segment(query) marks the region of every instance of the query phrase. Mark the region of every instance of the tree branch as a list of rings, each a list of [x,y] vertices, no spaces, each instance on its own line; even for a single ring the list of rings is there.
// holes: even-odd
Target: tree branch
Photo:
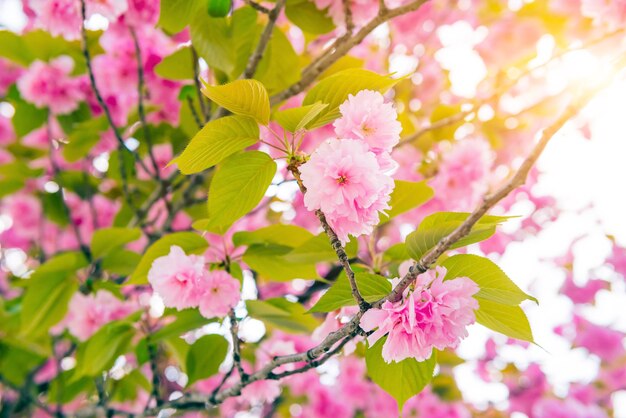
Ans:
[[[159,168],[153,152],[153,145],[150,131],[147,123],[143,101],[144,89],[144,72],[142,60],[140,44],[136,33],[133,28],[129,28],[130,33],[133,40],[138,70],[138,83],[137,87],[138,93],[138,114],[144,133],[148,150],[149,157],[153,166],[155,179],[158,181],[160,180]]]
[[[237,319],[233,308],[229,312],[230,325],[230,329],[231,335],[233,342],[233,367],[237,369],[241,380],[243,381],[247,380],[247,375],[244,371],[241,362],[241,357],[240,342],[238,334],[239,329]]]
[[[137,153],[128,149],[112,117],[111,113],[102,96],[96,82],[91,59],[91,54],[88,47],[87,32],[84,24],[86,19],[85,0],[80,0],[82,21],[81,26],[81,34],[82,52],[85,59],[91,86],[99,105],[102,109],[113,132],[119,146],[131,152],[136,162],[148,173],[150,172]]]
[[[353,35],[343,36],[337,39],[326,51],[303,70],[301,79],[297,82],[283,91],[271,97],[270,101],[271,105],[275,105],[305,90],[308,86],[314,82],[316,78],[340,58],[349,52],[353,47],[362,42],[365,37],[380,25],[395,17],[417,10],[420,6],[429,0],[416,0],[406,5],[391,9],[381,9],[376,17],[369,22]]]
[[[242,76],[245,80],[253,77],[266,49],[272,34],[276,21],[279,16],[281,11],[285,4],[286,0],[277,0],[274,8],[268,13],[268,22],[261,36],[258,44],[254,52],[248,62],[245,70]]]
[[[252,0],[244,0],[244,3],[249,6],[258,11],[265,14],[270,14],[271,10]]]
[[[574,99],[559,118],[543,131],[540,139],[531,152],[526,158],[510,180],[492,194],[484,197],[482,204],[476,208],[460,226],[451,233],[439,241],[437,245],[411,266],[409,271],[386,297],[374,303],[374,307],[380,307],[384,301],[388,300],[394,302],[400,300],[404,291],[420,274],[424,272],[454,243],[468,234],[472,228],[480,219],[484,215],[501,200],[516,188],[524,184],[531,169],[553,136],[572,118],[582,109],[595,94],[595,90],[586,94],[577,99]]]
[[[351,267],[348,257],[336,233],[328,223],[324,213],[318,209],[315,213],[328,237],[332,247],[336,254],[345,272],[351,287],[352,295],[362,311],[366,311],[370,306],[370,304],[364,300],[358,289],[354,272]],[[298,167],[298,162],[294,161],[288,166],[288,170],[292,173],[302,193],[306,194],[306,188],[302,181]]]
[[[194,84],[203,117],[205,123],[208,122],[210,116],[210,112],[208,108],[208,104],[204,100],[203,95],[201,89],[199,78],[198,57],[197,52],[193,46],[191,46],[192,60],[193,60]],[[195,109],[190,105],[191,109],[195,116]],[[197,122],[199,127],[202,128],[203,125],[199,122]]]

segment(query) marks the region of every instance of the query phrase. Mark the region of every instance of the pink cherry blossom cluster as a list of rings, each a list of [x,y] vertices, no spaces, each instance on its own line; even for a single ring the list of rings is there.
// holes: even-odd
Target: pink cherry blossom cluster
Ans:
[[[472,280],[466,277],[461,277],[444,281],[447,270],[439,265],[434,271],[430,270],[418,278],[415,290],[402,301],[395,303],[386,300],[380,309],[373,309],[366,312],[361,319],[361,327],[366,331],[377,330],[368,337],[368,342],[371,346],[388,333],[388,337],[383,346],[382,354],[385,361],[389,363],[393,361],[399,362],[410,357],[422,361],[430,357],[433,349],[456,348],[461,340],[468,335],[466,327],[475,322],[475,311],[478,307],[478,303],[472,296],[478,292],[479,288]]]
[[[351,96],[339,107],[342,117],[334,123],[335,133],[338,139],[329,139],[320,145],[311,156],[308,162],[301,166],[302,181],[307,190],[303,201],[308,210],[320,210],[324,213],[329,224],[343,243],[349,240],[348,235],[358,236],[371,233],[374,227],[379,221],[379,213],[389,208],[388,203],[394,183],[389,171],[397,166],[389,154],[399,141],[401,128],[397,118],[397,114],[391,103],[385,103],[381,93],[364,90]]]
[[[17,81],[18,88],[23,98],[41,108],[49,107],[53,114],[63,114],[70,113],[78,107],[79,102],[86,98],[82,88],[84,79],[80,77],[70,77],[75,63],[69,56],[60,56],[47,63],[40,61],[35,61]]]
[[[35,28],[45,29],[54,36],[62,36],[69,40],[79,39],[82,19],[79,0],[29,0],[24,2],[25,13],[32,17],[32,23]],[[86,17],[89,18],[94,15],[98,14],[113,22],[119,18],[123,17],[127,24],[134,25],[144,24],[153,25],[158,18],[159,2],[152,0],[86,0]]]
[[[98,329],[109,322],[123,318],[133,312],[136,305],[129,301],[124,301],[119,299],[109,292],[104,290],[99,290],[95,294],[87,295],[77,292],[72,298],[69,304],[68,313],[64,321],[70,333],[82,341],[89,339]]]
[[[179,309],[199,307],[200,314],[208,318],[226,315],[239,301],[240,283],[228,273],[222,270],[208,271],[205,267],[205,259],[201,256],[186,254],[180,246],[171,246],[169,254],[158,258],[154,260],[148,274],[148,279],[154,290],[163,300],[165,306]]]

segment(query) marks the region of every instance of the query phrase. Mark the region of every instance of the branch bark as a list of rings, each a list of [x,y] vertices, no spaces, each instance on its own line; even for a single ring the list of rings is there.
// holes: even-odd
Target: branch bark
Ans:
[[[377,27],[393,18],[416,10],[429,0],[416,0],[406,5],[391,9],[381,9],[376,17],[370,21],[353,35],[349,33],[339,38],[323,53],[308,66],[303,70],[301,79],[290,87],[270,98],[271,105],[275,105],[303,91],[313,83],[317,77],[358,44]]]
[[[363,312],[370,308],[370,304],[364,300],[358,289],[354,272],[351,267],[348,257],[343,246],[336,233],[329,224],[323,212],[318,209],[315,213],[330,241],[330,243],[338,258],[345,272],[351,287],[351,292],[353,297]],[[300,174],[297,164],[296,162],[289,164],[288,169],[292,174],[296,180],[302,194],[306,194],[306,188],[303,183]]]

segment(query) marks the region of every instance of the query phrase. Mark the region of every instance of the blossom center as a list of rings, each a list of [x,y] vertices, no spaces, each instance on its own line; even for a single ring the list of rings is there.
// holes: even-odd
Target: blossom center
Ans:
[[[368,136],[372,135],[376,133],[376,128],[372,127],[367,125],[367,123],[363,123],[361,126],[361,129],[363,133],[367,136]]]
[[[348,181],[348,177],[342,174],[336,180],[337,184],[342,185],[346,184]]]

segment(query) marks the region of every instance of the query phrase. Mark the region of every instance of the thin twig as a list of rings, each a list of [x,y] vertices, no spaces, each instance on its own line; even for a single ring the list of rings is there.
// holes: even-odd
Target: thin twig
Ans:
[[[150,129],[147,123],[143,100],[144,92],[144,73],[141,50],[137,35],[134,29],[130,28],[129,30],[134,44],[136,58],[138,71],[138,115],[143,129],[149,156],[153,166],[155,179],[159,182],[160,178],[159,167],[153,152],[153,146]]]
[[[209,121],[210,115],[209,106],[204,100],[200,83],[198,62],[199,56],[198,58],[197,52],[193,46],[191,46],[192,60],[193,60],[192,65],[194,76],[193,80],[201,110],[205,123]],[[198,123],[199,127],[202,128],[203,124]]]
[[[85,59],[91,86],[99,105],[105,114],[111,128],[117,141],[119,146],[131,152],[136,162],[148,173],[150,173],[150,171],[137,153],[128,149],[125,144],[124,140],[121,135],[118,128],[113,120],[110,110],[103,98],[96,82],[91,59],[91,54],[88,47],[87,31],[84,23],[86,19],[85,0],[80,0],[82,21],[81,30],[82,51]]]
[[[339,38],[319,57],[303,70],[301,79],[291,86],[270,98],[271,105],[275,105],[303,91],[315,81],[317,77],[364,39],[370,33],[377,27],[382,24],[393,18],[416,10],[429,0],[416,0],[408,4],[391,9],[379,10],[379,14],[365,25],[352,36],[344,36]]]
[[[342,3],[346,28],[346,32],[350,34],[352,33],[354,29],[354,25],[352,13],[350,5],[350,0],[342,0]]]
[[[253,77],[266,49],[272,34],[276,22],[283,7],[284,7],[286,0],[277,0],[274,8],[269,12],[267,25],[262,33],[256,48],[249,60],[242,76],[242,78],[247,79]]]
[[[244,3],[249,6],[258,11],[265,14],[270,14],[271,10],[252,0],[244,0]]]
[[[92,256],[89,246],[86,245],[79,227],[72,217],[71,211],[65,200],[64,191],[65,190],[61,174],[61,170],[57,162],[55,155],[55,151],[54,138],[52,137],[51,122],[51,116],[49,111],[48,114],[46,128],[46,132],[49,145],[49,157],[54,179],[58,183],[59,187],[60,200],[64,214],[68,221],[71,227],[81,251],[84,255],[88,262],[92,262]]]
[[[370,306],[370,304],[364,300],[358,289],[354,272],[351,267],[349,259],[341,242],[336,233],[329,224],[323,212],[318,209],[315,213],[328,237],[332,247],[336,254],[345,272],[350,284],[352,295],[362,311],[366,311]],[[304,195],[306,192],[306,188],[303,184],[297,164],[293,163],[288,166],[288,169],[292,174],[296,180],[301,191]]]
[[[233,342],[233,364],[237,369],[241,380],[244,381],[247,379],[247,375],[243,369],[241,361],[241,355],[240,342],[238,332],[238,322],[233,308],[229,311],[230,325],[230,329],[231,335]]]

